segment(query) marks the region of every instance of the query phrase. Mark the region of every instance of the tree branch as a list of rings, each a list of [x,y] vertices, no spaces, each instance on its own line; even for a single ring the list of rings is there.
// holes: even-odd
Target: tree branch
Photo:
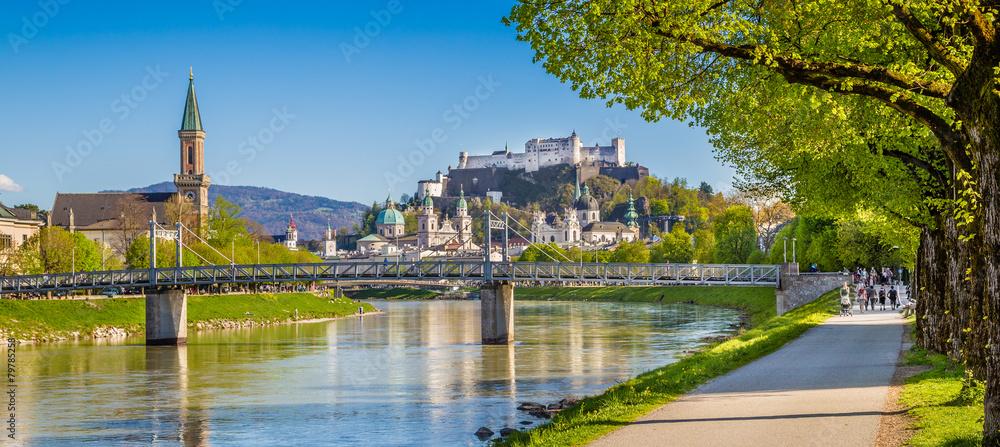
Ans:
[[[886,68],[869,66],[864,64],[848,64],[829,62],[809,61],[783,56],[769,56],[767,61],[772,62],[779,70],[789,70],[841,78],[855,78],[890,85],[925,96],[945,100],[951,89],[950,85],[938,82],[914,80]],[[651,24],[655,33],[665,38],[690,43],[706,51],[737,59],[750,61],[756,64],[762,64],[761,60],[763,55],[758,45],[742,45],[738,46],[710,40],[671,30],[661,30],[659,20],[653,20]]]
[[[956,77],[966,70],[963,62],[947,52],[947,48],[938,41],[917,18],[911,12],[908,8],[897,5],[893,5],[893,12],[896,17],[905,27],[928,51],[929,55],[953,73]]]

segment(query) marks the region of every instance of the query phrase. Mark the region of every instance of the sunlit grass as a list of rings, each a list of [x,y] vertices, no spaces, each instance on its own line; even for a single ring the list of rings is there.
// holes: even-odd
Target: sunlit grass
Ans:
[[[765,315],[769,312],[762,306],[769,305],[772,316],[738,337],[714,345],[680,361],[645,373],[610,388],[603,394],[585,399],[575,406],[560,412],[548,423],[526,432],[518,432],[497,444],[503,446],[567,446],[584,444],[627,424],[658,407],[691,391],[708,380],[717,377],[773,352],[811,328],[839,312],[837,292],[830,292],[813,302],[783,315],[774,317],[774,289],[770,288],[770,302],[753,288],[728,288],[736,297],[723,299],[712,293],[706,304],[725,305],[720,302],[739,302],[746,306],[760,306],[756,308],[740,307],[755,315]],[[630,295],[630,301],[649,301],[640,297],[665,295],[662,302],[667,302],[666,288],[644,288],[648,291]],[[698,293],[682,292],[680,288],[674,288],[679,301],[699,300]],[[518,293],[528,289],[519,289],[514,293],[517,300]]]
[[[0,330],[5,336],[23,340],[50,340],[64,338],[83,338],[92,336],[96,328],[119,327],[130,333],[142,333],[145,329],[145,298],[112,298],[92,300],[20,300],[0,299]],[[297,308],[299,319],[326,318],[355,314],[360,306],[368,313],[377,310],[370,304],[358,303],[346,298],[334,300],[307,293],[286,293],[213,296],[188,296],[188,326],[193,327],[211,320],[252,321],[259,323],[273,323],[294,317]]]
[[[922,446],[981,446],[984,412],[982,396],[981,389],[971,388],[962,393],[963,388],[964,368],[960,365],[951,365],[947,356],[929,353],[921,349],[913,348],[904,361],[909,364],[929,364],[933,369],[907,379],[900,401],[906,406],[910,408],[909,413],[917,419],[916,425],[917,430],[909,445]]]
[[[364,289],[351,294],[353,299],[432,299],[440,295],[436,291],[411,288],[386,288],[384,289]]]
[[[775,287],[707,286],[674,287],[528,287],[515,289],[515,299],[544,300],[551,298],[558,300],[577,301],[581,300],[594,301],[645,302],[680,303],[694,302],[701,305],[717,306],[738,309],[750,315],[752,325],[758,325],[776,315]]]

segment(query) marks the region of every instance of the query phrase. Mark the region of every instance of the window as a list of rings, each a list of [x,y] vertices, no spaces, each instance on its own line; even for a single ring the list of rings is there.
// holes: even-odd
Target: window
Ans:
[[[13,239],[11,235],[0,234],[0,250],[9,249],[13,247]]]
[[[550,236],[550,242],[555,242],[554,236]]]
[[[187,150],[188,160],[188,164],[194,164],[194,151],[193,146],[188,145]]]

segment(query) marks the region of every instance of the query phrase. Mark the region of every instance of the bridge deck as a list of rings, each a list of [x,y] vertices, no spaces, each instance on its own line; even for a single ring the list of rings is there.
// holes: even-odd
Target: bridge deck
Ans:
[[[393,263],[354,262],[301,264],[175,267],[150,269],[86,272],[0,277],[0,294],[30,293],[115,287],[145,287],[164,288],[212,284],[301,282],[347,280],[409,280],[550,282],[565,283],[571,282],[610,285],[735,285],[778,286],[779,265],[659,264],[641,264],[498,262],[489,263],[440,261]]]

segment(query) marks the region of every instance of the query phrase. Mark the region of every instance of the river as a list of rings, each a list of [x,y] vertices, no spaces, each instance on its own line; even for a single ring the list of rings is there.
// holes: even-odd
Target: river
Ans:
[[[728,324],[738,321],[737,311],[693,305],[664,305],[641,303],[555,302],[516,301],[514,346],[480,346],[479,301],[441,301],[425,302],[375,301],[387,314],[322,322],[190,333],[187,347],[145,347],[141,337],[17,346],[17,445],[335,445],[483,445],[473,434],[478,428],[525,427],[520,421],[539,421],[515,409],[522,400],[549,403],[565,398],[598,394],[617,382],[676,360],[686,350],[701,345],[703,337],[733,333]]]

